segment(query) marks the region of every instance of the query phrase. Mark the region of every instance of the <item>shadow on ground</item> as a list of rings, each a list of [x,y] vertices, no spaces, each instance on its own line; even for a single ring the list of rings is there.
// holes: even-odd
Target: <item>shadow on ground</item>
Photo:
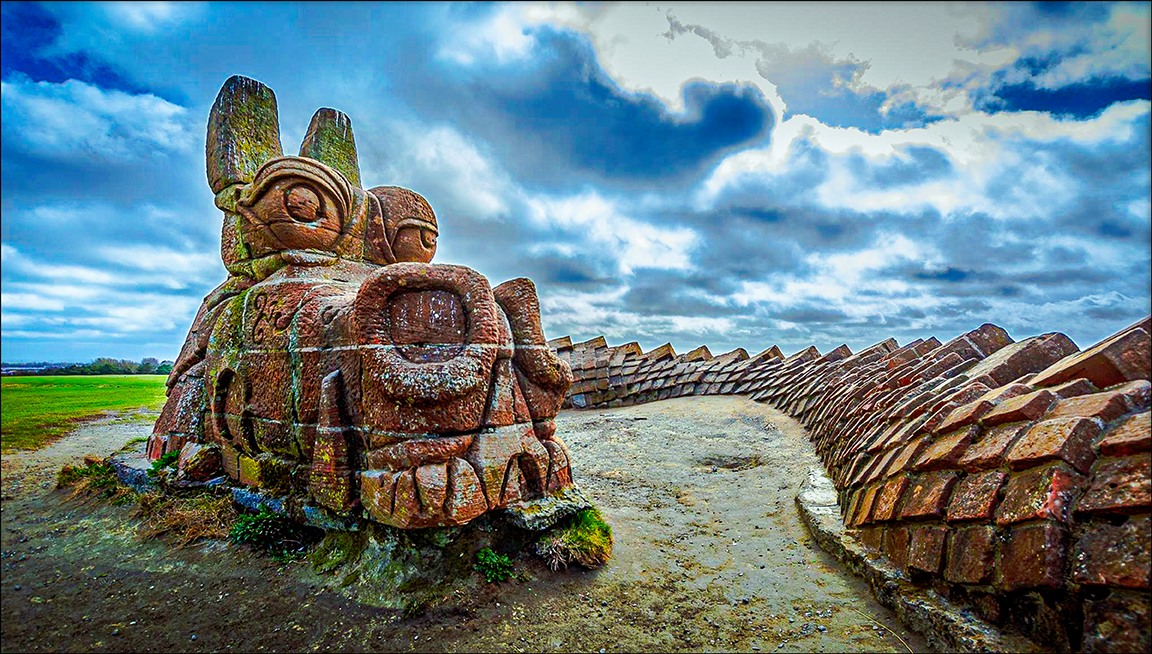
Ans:
[[[318,575],[305,563],[281,564],[219,541],[181,550],[137,539],[131,508],[78,502],[53,489],[56,470],[90,452],[106,456],[151,427],[118,420],[89,424],[44,450],[3,456],[0,544],[3,578],[0,587],[4,618],[0,634],[4,651],[366,651],[661,651],[684,650],[790,652],[927,651],[924,641],[903,629],[870,595],[865,585],[817,547],[802,526],[793,502],[810,467],[820,464],[800,425],[783,414],[740,396],[682,398],[634,407],[561,413],[557,429],[571,449],[575,479],[615,528],[615,558],[603,570],[553,572],[526,555],[515,562],[524,579],[488,585],[475,573],[424,615],[411,617],[361,604],[340,583],[339,575]]]

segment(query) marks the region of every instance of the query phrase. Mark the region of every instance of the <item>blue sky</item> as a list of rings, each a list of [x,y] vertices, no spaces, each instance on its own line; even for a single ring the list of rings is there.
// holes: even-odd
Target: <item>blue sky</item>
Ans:
[[[546,334],[688,348],[706,342],[715,353],[734,348],[864,347],[887,338],[949,337],[993,321],[1018,338],[1061,330],[1084,348],[1150,312],[1150,4],[750,3],[658,4],[2,3],[2,359],[87,361],[97,356],[174,358],[203,296],[225,278],[218,247],[221,219],[205,180],[203,142],[208,111],[222,82],[233,73],[257,78],[276,91],[285,152],[294,151],[317,107],[334,106],[353,118],[365,185],[403,185],[426,195],[439,216],[441,234],[438,262],[470,265],[494,282],[527,275],[539,284]]]

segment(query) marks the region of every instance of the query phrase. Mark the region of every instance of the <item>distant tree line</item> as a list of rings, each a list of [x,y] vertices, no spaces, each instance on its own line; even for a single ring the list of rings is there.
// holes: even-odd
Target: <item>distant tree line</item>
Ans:
[[[21,364],[0,364],[4,375],[95,375],[118,374],[161,374],[166,375],[170,373],[174,362],[167,360],[163,361],[150,357],[145,358],[138,362],[129,360],[100,357],[89,363],[60,363],[40,362]]]

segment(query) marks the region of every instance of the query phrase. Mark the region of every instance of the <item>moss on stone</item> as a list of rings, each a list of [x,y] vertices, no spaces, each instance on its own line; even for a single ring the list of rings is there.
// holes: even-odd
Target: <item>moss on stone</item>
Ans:
[[[537,544],[537,551],[546,561],[553,570],[575,563],[590,569],[604,564],[611,558],[613,539],[611,527],[605,522],[597,509],[590,508],[581,511],[541,538]]]

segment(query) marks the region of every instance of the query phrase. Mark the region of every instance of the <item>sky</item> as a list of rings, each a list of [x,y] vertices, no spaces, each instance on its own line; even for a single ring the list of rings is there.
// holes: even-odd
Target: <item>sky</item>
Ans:
[[[256,78],[276,91],[285,153],[295,153],[315,109],[332,106],[351,116],[365,185],[399,185],[421,192],[436,210],[441,231],[436,262],[470,265],[494,284],[525,275],[538,284],[546,336],[672,346],[682,352],[706,343],[712,351],[862,347],[887,339],[950,338],[992,321],[1017,339],[1059,330],[1085,348],[1150,313],[1150,64],[1150,3],[643,3],[606,4],[276,3],[80,3],[2,3],[0,344],[4,361],[87,361],[99,356],[174,359],[203,297],[227,276],[218,256],[221,220],[205,178],[204,141],[208,112],[222,83],[234,73]]]

